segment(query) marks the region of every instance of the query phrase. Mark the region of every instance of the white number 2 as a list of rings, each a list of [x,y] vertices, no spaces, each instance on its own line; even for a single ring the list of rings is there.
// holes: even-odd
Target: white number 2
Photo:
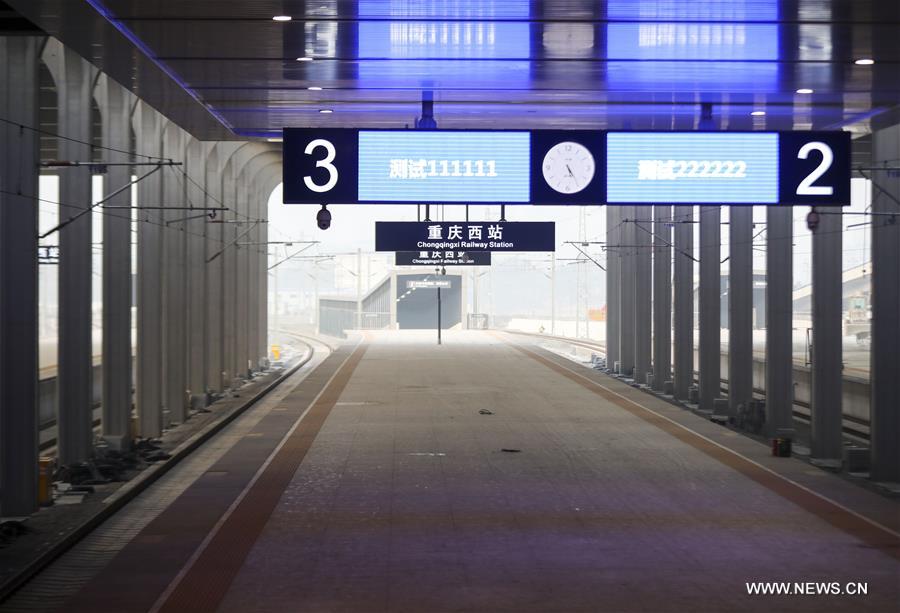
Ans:
[[[321,167],[326,168],[329,174],[329,180],[323,185],[319,185],[314,182],[310,176],[304,176],[304,182],[307,188],[314,192],[321,193],[329,191],[335,186],[338,180],[338,169],[331,163],[335,158],[336,154],[336,150],[334,146],[330,141],[323,139],[314,139],[307,144],[304,153],[308,155],[312,153],[316,148],[321,147],[325,149],[327,154],[325,158],[316,162],[316,167]]]
[[[811,151],[817,151],[821,153],[822,157],[822,162],[797,186],[796,195],[822,196],[833,195],[834,190],[833,186],[813,186],[812,184],[822,176],[830,167],[834,158],[832,150],[828,145],[822,142],[815,141],[804,144],[797,154],[797,159],[807,159]]]

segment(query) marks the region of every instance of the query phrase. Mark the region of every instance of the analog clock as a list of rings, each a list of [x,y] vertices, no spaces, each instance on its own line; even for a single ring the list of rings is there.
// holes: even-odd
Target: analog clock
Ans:
[[[595,170],[595,164],[593,156],[587,148],[575,142],[565,141],[555,145],[547,151],[542,164],[543,177],[549,186],[556,191],[563,194],[573,194],[581,191],[590,183],[593,178]]]

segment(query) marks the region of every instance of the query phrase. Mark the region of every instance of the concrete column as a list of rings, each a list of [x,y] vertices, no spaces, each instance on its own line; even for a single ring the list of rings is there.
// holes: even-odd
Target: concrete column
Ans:
[[[665,382],[671,380],[672,330],[671,310],[672,306],[671,251],[671,206],[654,206],[653,292],[653,390],[663,391]]]
[[[652,208],[644,206],[636,208],[634,229],[636,266],[635,277],[635,319],[634,328],[635,350],[635,365],[634,378],[636,383],[645,384],[651,371],[652,355],[652,292],[653,288],[652,247]]]
[[[732,206],[730,210],[729,225],[730,242],[728,308],[729,334],[728,353],[729,409],[730,415],[736,415],[740,405],[747,406],[752,398],[753,386],[753,361],[752,331],[753,285],[752,264],[753,208],[749,206]]]
[[[207,385],[212,393],[221,393],[227,386],[223,372],[226,368],[223,358],[224,353],[223,318],[224,303],[223,282],[224,259],[221,255],[212,259],[222,247],[226,228],[229,224],[220,223],[231,216],[226,212],[218,212],[215,219],[206,222],[206,250],[204,256],[206,276],[206,288],[204,296],[204,305],[207,351],[206,349]],[[208,155],[206,162],[206,186],[208,195],[205,205],[211,207],[226,204],[223,188],[225,162],[235,144],[231,143],[217,143]]]
[[[267,222],[260,225],[260,241],[264,244],[260,245],[257,257],[258,276],[260,284],[258,295],[259,330],[258,339],[259,344],[257,353],[265,362],[268,367],[268,288],[269,284],[268,267],[268,212],[268,199],[272,190],[265,189],[258,218]]]
[[[60,222],[66,224],[57,234],[59,246],[59,296],[57,373],[58,415],[58,459],[64,465],[85,461],[93,454],[92,369],[92,231],[91,214],[76,215],[90,208],[92,200],[91,174],[87,167],[61,169],[59,199],[65,206],[60,207]],[[63,161],[91,161],[91,141],[91,103],[96,69],[77,54],[59,44],[48,44],[45,50],[45,60],[56,80],[59,104],[59,133],[67,137],[58,141],[59,156]]]
[[[182,423],[186,417],[187,396],[186,391],[187,352],[186,325],[187,310],[186,301],[186,278],[185,265],[186,239],[184,218],[187,213],[183,210],[164,211],[165,228],[163,232],[163,245],[164,281],[163,285],[164,331],[163,426],[167,427],[172,423]],[[177,168],[167,169],[163,177],[163,204],[168,207],[180,207],[186,204],[185,180]],[[176,161],[184,161],[186,148],[186,134],[174,124],[169,124],[163,136],[163,156]]]
[[[872,259],[873,263],[872,286],[871,400],[870,418],[871,438],[871,478],[876,481],[900,482],[900,380],[898,376],[898,348],[900,344],[900,249],[900,216],[885,216],[886,213],[900,213],[900,179],[897,172],[877,171],[874,176],[872,211],[878,215],[872,219]],[[900,126],[894,126],[878,130],[873,134],[873,154],[875,165],[883,164],[896,167],[900,158]]]
[[[619,304],[619,311],[620,325],[619,329],[620,373],[626,376],[630,376],[634,373],[635,361],[635,277],[636,271],[635,246],[635,207],[621,207],[622,223],[619,229],[619,250],[621,254]]]
[[[102,364],[103,384],[102,407],[102,435],[113,448],[120,449],[130,447],[130,422],[132,399],[131,305],[132,301],[131,282],[131,210],[107,210],[103,220],[103,319]],[[103,119],[103,146],[122,151],[129,151],[130,145],[132,95],[114,82],[101,75],[96,93]],[[109,166],[105,181],[106,194],[120,189],[131,181],[132,166]],[[131,205],[131,191],[127,190],[107,201],[108,206],[127,207]],[[103,159],[116,163],[126,163],[131,160],[128,154],[106,151]]]
[[[693,383],[694,357],[693,292],[694,278],[693,241],[693,206],[679,206],[674,208],[674,243],[675,247],[674,264],[674,299],[673,328],[675,361],[674,366],[674,390],[676,399],[684,400],[688,399],[688,391]]]
[[[225,381],[227,386],[232,387],[239,374],[236,354],[238,286],[237,284],[238,250],[234,243],[242,226],[235,223],[226,223],[224,227],[224,241],[220,249],[224,249],[220,257],[223,261],[223,350]],[[241,219],[233,212],[240,210],[236,178],[230,165],[231,172],[225,175],[225,184],[229,197],[226,201],[232,212],[229,212],[228,221],[235,221]]]
[[[766,398],[766,422],[768,433],[772,436],[793,429],[792,407],[793,403],[792,322],[793,295],[792,290],[792,211],[790,207],[768,206],[767,210],[766,273],[766,370],[765,378]]]
[[[238,217],[242,222],[237,228],[237,234],[242,235],[231,249],[235,254],[236,301],[234,326],[235,338],[234,371],[237,377],[246,378],[249,370],[248,363],[248,332],[247,334],[249,287],[249,248],[238,243],[250,241],[253,232],[249,202],[250,196],[246,173],[241,173],[238,178],[237,185],[237,205]]]
[[[721,270],[720,266],[721,238],[720,224],[721,210],[719,206],[702,206],[700,210],[700,259],[699,304],[699,373],[700,409],[706,411],[713,411],[714,402],[720,395],[720,360],[721,356],[720,325]]]
[[[839,209],[825,209],[826,214],[820,216],[820,223],[812,234],[812,357],[811,376],[812,380],[811,399],[811,458],[813,462],[838,467],[842,460],[842,328],[843,305],[842,294],[842,219]]]
[[[193,409],[206,407],[207,403],[207,378],[208,370],[206,366],[207,347],[206,336],[206,290],[207,286],[205,261],[207,249],[207,215],[203,212],[184,211],[184,217],[192,217],[185,221],[186,235],[187,307],[188,311],[186,336],[188,345],[187,376],[187,386],[190,392],[190,405]],[[185,171],[192,180],[187,182],[186,188],[188,205],[196,207],[218,206],[214,204],[207,205],[204,194],[206,179],[206,154],[210,147],[198,141],[192,139],[187,148],[186,166]]]
[[[607,205],[606,209],[607,221],[606,234],[607,254],[606,265],[607,269],[606,276],[607,310],[606,317],[606,350],[607,368],[612,369],[619,358],[619,294],[621,250],[617,247],[618,239],[620,212],[620,207]]]
[[[136,400],[139,434],[144,437],[159,437],[162,432],[162,385],[163,381],[162,360],[162,277],[162,212],[157,210],[138,210],[137,239],[137,301]],[[162,157],[162,135],[166,120],[146,103],[140,102],[135,107],[133,119],[137,153],[157,157]],[[163,169],[138,183],[137,205],[158,206],[163,203],[162,190]]]
[[[37,509],[38,426],[37,413],[38,369],[38,273],[37,257],[38,203],[35,198],[38,193],[39,142],[37,132],[0,123],[0,516],[25,516]],[[25,126],[38,126],[38,75],[40,48],[44,38],[22,36],[0,37],[0,116]]]
[[[259,367],[258,344],[259,338],[258,321],[258,292],[261,285],[258,273],[258,260],[261,238],[260,225],[255,225],[245,241],[250,243],[247,247],[247,276],[248,280],[247,303],[247,318],[245,324],[247,332],[247,357],[250,369],[256,371]],[[259,219],[261,195],[261,191],[258,179],[255,177],[251,183],[250,196],[248,204],[251,218]]]

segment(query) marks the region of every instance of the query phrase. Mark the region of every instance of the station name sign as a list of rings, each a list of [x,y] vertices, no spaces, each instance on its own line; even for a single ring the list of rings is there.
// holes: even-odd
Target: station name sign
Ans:
[[[451,251],[460,252],[503,252],[530,251],[551,252],[555,250],[555,222],[375,222],[376,237],[375,242],[376,251],[447,253]]]
[[[627,132],[584,130],[505,130],[501,131],[317,129],[289,128],[284,130],[284,202],[291,204],[444,204],[461,203],[559,205],[644,204],[795,205],[829,206],[850,204],[850,135],[846,132]]]
[[[395,265],[400,266],[491,266],[491,251],[460,251],[452,250],[424,250],[408,252],[397,252],[395,256]]]

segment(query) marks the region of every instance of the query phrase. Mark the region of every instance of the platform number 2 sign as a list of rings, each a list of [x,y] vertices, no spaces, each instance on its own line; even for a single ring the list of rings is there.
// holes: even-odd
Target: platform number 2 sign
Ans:
[[[779,132],[779,165],[780,203],[784,205],[841,206],[850,205],[850,134],[846,132],[796,132]]]
[[[814,142],[809,142],[802,146],[797,155],[797,158],[805,160],[809,158],[811,152],[816,151],[820,153],[822,158],[820,164],[801,181],[796,190],[796,194],[800,196],[831,196],[834,192],[834,186],[818,185],[812,185],[828,171],[834,160],[834,154],[830,146],[822,142],[816,141]]]

